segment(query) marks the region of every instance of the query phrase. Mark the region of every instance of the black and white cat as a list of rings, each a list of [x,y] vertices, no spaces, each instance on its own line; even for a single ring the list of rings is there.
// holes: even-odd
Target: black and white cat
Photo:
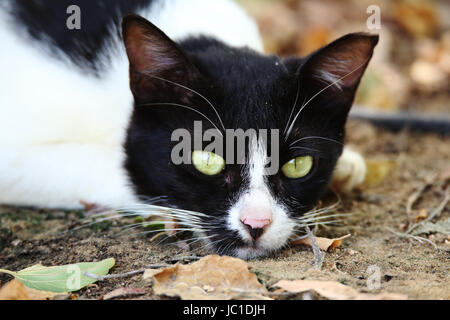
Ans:
[[[328,187],[338,160],[334,175],[348,191],[363,180],[365,172],[364,161],[360,155],[343,147],[345,122],[361,77],[372,55],[378,36],[364,34],[348,34],[305,58],[282,58],[262,53],[262,43],[256,24],[232,0],[62,0],[58,1],[2,0],[0,12],[0,71],[0,203],[53,208],[80,208],[80,200],[113,208],[145,208],[146,199],[163,196],[165,207],[176,208],[174,216],[184,228],[191,228],[219,253],[248,258],[264,255],[285,246],[305,214],[312,209]],[[200,163],[175,165],[171,160],[171,151],[175,143],[171,138],[175,129],[183,128],[193,132],[194,121],[202,121],[203,129],[278,129],[281,134],[278,140],[280,167],[274,175],[265,174],[269,147],[254,140],[248,141],[245,164],[224,163],[218,170],[208,168],[210,153],[200,153]],[[81,8],[81,30],[66,28],[67,7],[74,4]]]

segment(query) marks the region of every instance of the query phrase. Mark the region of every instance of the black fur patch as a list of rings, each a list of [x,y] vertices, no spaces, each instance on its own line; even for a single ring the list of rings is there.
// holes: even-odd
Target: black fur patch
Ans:
[[[129,13],[135,13],[140,9],[150,6],[153,0],[10,0],[12,12],[19,28],[24,27],[33,39],[46,42],[50,49],[55,47],[60,50],[84,71],[98,75],[102,69],[108,66],[109,55],[105,48],[110,42],[114,31],[120,31],[120,24],[123,16]],[[65,24],[69,16],[66,9],[73,4],[81,8],[81,30],[69,30]]]
[[[226,222],[228,211],[248,184],[244,166],[239,164],[227,164],[223,172],[215,176],[205,176],[188,164],[174,165],[171,160],[171,150],[177,142],[171,142],[171,135],[174,130],[183,128],[193,132],[194,121],[202,121],[204,130],[214,127],[201,114],[175,105],[187,105],[206,115],[220,130],[221,124],[211,105],[199,95],[158,78],[146,77],[131,58],[131,77],[141,77],[136,81],[131,83],[136,103],[125,147],[127,156],[126,166],[137,194],[144,197],[165,195],[170,204],[180,208],[208,214],[208,218],[201,218],[208,228],[204,230],[212,242],[217,241],[216,250],[226,249],[222,254],[233,254],[234,249],[245,245],[235,232],[228,229]],[[152,45],[181,60],[173,62],[172,69],[161,68],[165,74],[161,78],[182,84],[206,97],[216,108],[226,129],[278,129],[283,133],[288,125],[289,116],[298,94],[294,115],[298,112],[301,104],[310,99],[328,84],[309,73],[318,63],[332,59],[334,50],[343,55],[341,47],[352,47],[374,45],[376,39],[369,36],[355,34],[342,39],[337,46],[330,46],[305,59],[298,58],[282,59],[276,56],[263,55],[246,48],[232,48],[217,40],[205,37],[192,38],[175,45],[168,39],[161,36],[158,44],[153,36],[148,44],[145,54],[153,50]],[[288,179],[280,172],[268,178],[271,191],[277,201],[285,205],[291,217],[300,216],[315,205],[327,188],[336,162],[342,151],[344,139],[344,127],[360,77],[365,67],[364,63],[347,87],[329,87],[324,94],[319,95],[310,102],[295,122],[289,136],[281,135],[278,142],[280,147],[280,166],[299,155],[312,155],[315,160],[315,168],[307,177],[299,179]],[[348,54],[351,63],[367,62],[371,55],[370,51],[359,55]],[[159,34],[160,30],[136,17],[140,27],[148,28],[145,32]],[[304,149],[293,149],[288,146],[301,138],[306,138],[294,145]],[[149,91],[142,90],[144,81]],[[337,68],[330,64],[330,72]],[[188,65],[180,67],[180,61]],[[168,107],[168,103],[177,104]]]

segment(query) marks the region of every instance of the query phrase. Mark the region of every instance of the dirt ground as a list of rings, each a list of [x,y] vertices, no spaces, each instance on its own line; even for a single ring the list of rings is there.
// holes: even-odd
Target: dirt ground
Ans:
[[[313,269],[314,254],[310,247],[298,245],[289,247],[273,256],[249,261],[250,268],[267,287],[282,279],[334,280],[352,287],[361,292],[388,292],[404,294],[410,299],[450,299],[450,237],[449,233],[450,205],[444,201],[450,190],[450,137],[407,132],[391,133],[365,123],[349,121],[347,142],[363,155],[381,176],[350,195],[342,195],[342,203],[335,213],[352,213],[336,226],[321,227],[313,230],[316,236],[331,238],[351,234],[340,246],[327,253],[321,270]],[[450,68],[448,55],[450,44],[449,1],[391,1],[379,0],[383,18],[379,44],[361,85],[357,100],[358,104],[389,111],[411,110],[416,111],[448,113]],[[40,262],[47,266],[93,261],[113,257],[117,261],[110,274],[119,274],[159,264],[189,263],[193,253],[173,243],[159,244],[148,235],[140,234],[142,228],[123,233],[127,224],[134,223],[133,219],[120,219],[96,223],[77,230],[85,212],[66,212],[55,210],[38,210],[0,206],[0,269],[20,270]],[[262,33],[267,51],[284,55],[304,55],[348,32],[366,31],[367,8],[373,1],[255,0],[239,0],[255,18]],[[145,287],[149,292],[136,299],[161,299],[152,294],[151,284],[142,280],[142,273],[129,277],[104,280],[79,291],[71,298],[84,299],[99,299],[117,287]],[[415,234],[406,233],[421,217],[425,219],[434,213],[432,228]],[[372,290],[368,285],[374,273],[378,269],[382,287]],[[10,280],[11,276],[0,273],[0,286]],[[333,195],[328,195],[323,202],[333,201]],[[198,257],[209,253],[197,251]],[[381,168],[391,169],[383,174]]]
[[[337,280],[362,292],[377,292],[384,291],[406,294],[409,299],[450,299],[450,279],[449,275],[450,235],[433,232],[421,234],[418,240],[401,236],[415,221],[422,208],[430,213],[441,204],[449,187],[450,165],[450,137],[403,132],[394,134],[374,127],[368,124],[350,121],[348,125],[348,142],[365,155],[369,161],[390,161],[395,164],[385,179],[374,186],[366,186],[351,195],[342,196],[342,205],[335,211],[353,214],[337,226],[315,229],[316,236],[334,237],[350,233],[351,237],[345,240],[341,246],[326,254],[321,270],[312,269],[313,253],[309,247],[298,245],[287,248],[272,257],[250,260],[249,264],[259,280],[268,286],[281,279]],[[111,257],[116,258],[116,264],[110,273],[122,273],[161,263],[176,263],[178,257],[192,256],[188,250],[174,244],[157,244],[150,241],[150,236],[143,235],[137,230],[119,234],[130,220],[116,220],[91,225],[69,233],[65,231],[74,229],[83,217],[83,212],[68,212],[6,207],[0,207],[0,269],[19,270],[40,262],[47,266],[99,260]],[[74,297],[81,299],[97,299],[116,288],[124,286],[149,288],[148,294],[138,299],[158,299],[151,292],[151,285],[142,280],[142,274],[131,277],[105,280],[81,290]],[[368,270],[369,265],[379,267],[381,279],[381,288],[371,291],[366,283],[371,274]],[[412,194],[426,184],[427,179],[433,180],[413,204],[409,217],[406,209],[407,203]],[[448,204],[432,222],[443,222],[450,217]],[[0,274],[0,280],[3,284],[12,278],[8,275]],[[200,257],[208,252],[195,252]],[[417,241],[424,238],[433,242],[421,241]]]

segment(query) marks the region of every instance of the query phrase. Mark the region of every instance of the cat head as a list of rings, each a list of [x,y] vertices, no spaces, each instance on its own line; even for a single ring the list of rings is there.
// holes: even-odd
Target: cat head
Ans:
[[[307,214],[326,190],[343,147],[345,123],[360,80],[378,41],[378,36],[360,33],[346,35],[304,58],[283,58],[273,55],[264,55],[246,48],[234,48],[211,38],[204,37],[188,38],[176,44],[155,26],[141,17],[131,15],[123,19],[123,37],[130,64],[130,87],[136,102],[125,145],[127,157],[126,167],[137,194],[142,197],[165,196],[169,207],[192,211],[177,214],[176,217],[184,228],[191,229],[218,253],[248,258],[264,255],[283,247],[294,233],[314,220]],[[208,150],[214,140],[225,146],[221,150]]]

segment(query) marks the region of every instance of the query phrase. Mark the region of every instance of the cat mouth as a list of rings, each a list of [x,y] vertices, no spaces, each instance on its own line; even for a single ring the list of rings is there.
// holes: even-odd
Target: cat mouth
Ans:
[[[288,239],[282,243],[281,241],[276,244],[270,243],[269,239],[262,238],[254,240],[246,239],[242,238],[238,233],[233,237],[226,237],[225,241],[219,241],[219,244],[213,246],[213,251],[220,255],[224,255],[233,256],[242,259],[247,260],[249,259],[265,257],[269,255],[282,249],[288,240]],[[225,239],[225,237],[222,236],[222,239]],[[217,239],[221,238],[219,235]]]

